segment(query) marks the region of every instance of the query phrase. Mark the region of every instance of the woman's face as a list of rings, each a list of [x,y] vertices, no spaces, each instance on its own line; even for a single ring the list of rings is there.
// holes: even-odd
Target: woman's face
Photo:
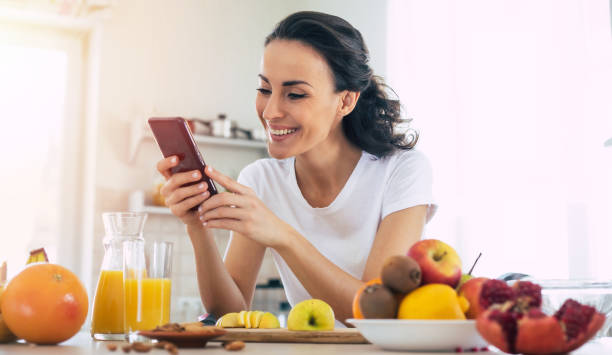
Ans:
[[[332,72],[324,58],[314,49],[297,41],[281,40],[273,40],[266,46],[262,61],[258,92],[256,100],[256,109],[259,117],[267,131],[269,142],[269,152],[272,157],[279,159],[295,156],[308,151],[328,139],[336,139],[337,134],[329,135],[336,129],[340,129],[338,125],[342,117],[338,114],[342,95],[336,92]]]

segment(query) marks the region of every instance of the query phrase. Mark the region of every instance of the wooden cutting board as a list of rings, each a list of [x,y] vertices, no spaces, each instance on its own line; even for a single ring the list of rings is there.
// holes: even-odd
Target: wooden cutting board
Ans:
[[[234,328],[223,328],[228,331],[226,334],[210,340],[211,342],[222,341],[220,342],[239,340],[246,342],[262,342],[285,343],[324,343],[347,344],[367,344],[369,343],[356,328],[337,329],[332,331],[292,331],[285,329],[256,329]]]

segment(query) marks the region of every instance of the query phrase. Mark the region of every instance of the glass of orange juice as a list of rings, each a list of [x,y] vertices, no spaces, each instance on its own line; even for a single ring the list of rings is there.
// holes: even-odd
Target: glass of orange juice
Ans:
[[[124,300],[124,325],[125,333],[129,340],[136,336],[136,332],[142,330],[151,330],[160,325],[168,323],[170,318],[171,275],[172,255],[172,242],[150,242],[146,249],[144,240],[128,240],[123,243],[123,255],[124,259],[123,268]]]

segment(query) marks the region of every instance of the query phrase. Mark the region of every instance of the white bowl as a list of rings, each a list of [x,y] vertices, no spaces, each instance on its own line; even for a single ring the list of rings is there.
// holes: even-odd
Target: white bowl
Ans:
[[[448,351],[452,352],[459,348],[463,350],[475,348],[480,349],[489,345],[478,333],[475,324],[475,320],[408,320],[386,319],[347,319],[348,323],[355,325],[364,337],[373,344],[387,350],[416,351]]]

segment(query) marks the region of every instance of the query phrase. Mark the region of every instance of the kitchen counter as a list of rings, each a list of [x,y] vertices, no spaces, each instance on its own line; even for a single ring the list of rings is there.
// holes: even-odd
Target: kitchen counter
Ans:
[[[205,348],[191,349],[180,349],[179,354],[200,354],[204,352],[211,355],[218,354],[259,354],[263,355],[274,354],[307,355],[315,354],[319,355],[336,354],[382,354],[386,355],[398,353],[384,351],[372,345],[336,344],[256,343],[246,343],[246,347],[242,351],[232,352],[227,351],[221,347],[220,343],[210,341]],[[113,352],[107,349],[106,345],[111,343],[122,344],[118,342],[107,342],[93,341],[88,333],[80,333],[71,339],[57,346],[34,346],[22,343],[0,344],[0,355],[26,354],[75,355],[104,354],[125,354],[119,349]],[[572,353],[576,355],[597,355],[612,354],[612,337],[598,339],[587,344],[577,351]],[[158,349],[154,349],[147,354],[156,355],[168,354],[168,352]],[[467,352],[465,354],[491,354],[491,352]],[[433,353],[409,353],[414,354],[430,355]],[[132,351],[130,354],[139,354]],[[447,354],[457,354],[453,352]]]

